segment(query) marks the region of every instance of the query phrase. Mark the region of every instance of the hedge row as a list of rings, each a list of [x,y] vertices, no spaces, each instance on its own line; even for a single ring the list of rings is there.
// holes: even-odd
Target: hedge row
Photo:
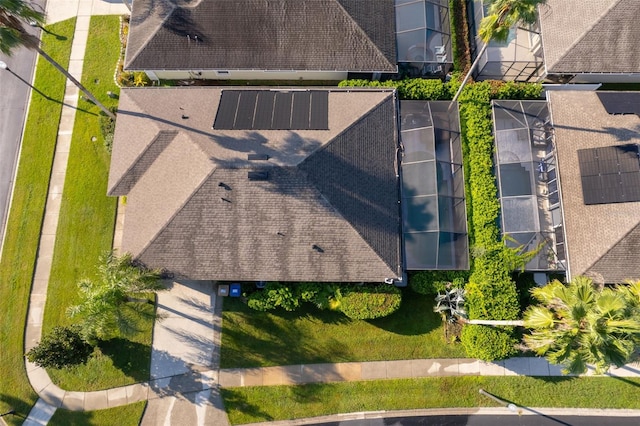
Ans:
[[[370,319],[388,316],[399,308],[401,301],[401,292],[399,288],[387,284],[365,285],[322,283],[290,283],[268,282],[264,289],[246,293],[247,303],[250,308],[261,311],[280,309],[291,311],[298,309],[303,303],[311,303],[322,309],[329,309],[341,311],[348,317],[354,319]]]
[[[528,98],[539,98],[541,90],[540,85],[524,85],[511,82],[505,83],[481,82],[469,86],[462,94],[460,100],[460,112],[463,143],[465,147],[469,203],[471,233],[470,237],[474,260],[473,271],[465,288],[467,313],[470,319],[514,320],[520,316],[520,306],[516,284],[512,279],[512,271],[524,265],[527,259],[505,245],[500,236],[499,219],[500,211],[493,165],[494,142],[491,117],[491,99]],[[485,326],[473,325],[464,327],[461,340],[469,356],[489,361],[514,355],[516,339],[512,328],[494,328]]]

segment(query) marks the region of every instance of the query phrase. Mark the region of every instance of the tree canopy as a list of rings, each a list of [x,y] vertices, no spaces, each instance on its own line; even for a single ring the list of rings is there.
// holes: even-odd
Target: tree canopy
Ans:
[[[596,286],[591,279],[584,277],[576,277],[566,286],[557,280],[545,286],[533,289],[532,294],[539,304],[528,308],[524,315],[524,325],[531,329],[531,334],[524,336],[525,344],[539,355],[544,355],[550,362],[565,365],[565,372],[579,374],[587,372],[587,364],[593,365],[598,373],[604,373],[612,364],[619,367],[631,361],[640,340],[640,281],[613,287]]]

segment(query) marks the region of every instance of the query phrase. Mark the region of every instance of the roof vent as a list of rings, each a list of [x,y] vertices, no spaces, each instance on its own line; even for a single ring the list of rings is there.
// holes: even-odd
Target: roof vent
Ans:
[[[249,170],[248,175],[249,180],[256,181],[264,181],[269,179],[269,175],[268,171],[250,171]]]
[[[248,154],[248,160],[253,161],[265,161],[270,159],[269,155],[265,154]]]

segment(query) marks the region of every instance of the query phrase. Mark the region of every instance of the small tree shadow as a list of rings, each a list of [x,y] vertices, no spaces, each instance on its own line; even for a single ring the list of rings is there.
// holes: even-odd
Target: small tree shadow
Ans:
[[[120,370],[126,375],[132,378],[137,382],[147,381],[149,377],[149,369],[151,349],[150,345],[144,344],[121,338],[116,338],[105,341],[100,341],[98,347],[104,355],[109,357],[112,361],[114,366]]]
[[[250,403],[241,389],[226,388],[222,388],[221,393],[224,403],[224,405],[229,413],[233,411],[237,411],[252,417],[252,420],[259,421],[272,421],[273,417],[260,409],[262,408],[255,404]]]

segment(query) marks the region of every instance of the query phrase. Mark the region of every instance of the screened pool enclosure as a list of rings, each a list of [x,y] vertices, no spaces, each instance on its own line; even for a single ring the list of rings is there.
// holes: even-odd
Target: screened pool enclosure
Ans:
[[[522,248],[522,252],[538,250],[538,254],[526,265],[526,270],[539,271],[564,270],[566,265],[564,245],[564,235],[556,161],[553,143],[553,130],[546,101],[493,101],[493,110],[495,145],[495,170],[497,177],[501,210],[501,228],[509,246]]]
[[[448,111],[449,101],[400,101],[400,135],[403,151],[401,166],[402,184],[402,197],[403,233],[406,266],[407,270],[456,270],[469,268],[469,259],[461,143],[458,111],[457,106]]]

